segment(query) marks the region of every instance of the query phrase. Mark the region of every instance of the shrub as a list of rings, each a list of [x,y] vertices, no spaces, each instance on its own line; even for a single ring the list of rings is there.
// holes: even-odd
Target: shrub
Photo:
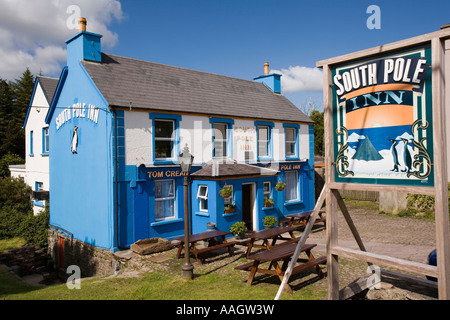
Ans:
[[[276,225],[278,221],[276,217],[272,216],[265,216],[263,220],[263,225],[266,226],[272,227]]]

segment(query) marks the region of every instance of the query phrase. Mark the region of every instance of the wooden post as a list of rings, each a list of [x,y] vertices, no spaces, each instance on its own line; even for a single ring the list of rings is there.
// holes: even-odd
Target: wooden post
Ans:
[[[442,40],[436,37],[431,40],[432,54],[432,74],[433,96],[433,120],[434,130],[433,134],[434,146],[434,161],[435,193],[435,214],[436,234],[439,299],[447,300],[450,299],[450,259],[449,228],[448,202],[447,169],[446,131],[445,124],[446,116],[445,109],[444,70],[444,50]]]
[[[337,208],[337,202],[330,187],[332,181],[334,183],[334,172],[335,174],[334,163],[333,119],[332,86],[331,88],[332,78],[331,71],[329,65],[325,65],[323,68],[324,85],[324,102],[325,156],[325,183],[324,187],[326,196],[326,236],[327,240],[326,244],[327,250],[327,270],[328,292],[328,300],[339,300],[338,256],[332,253],[331,248],[337,245],[338,241]]]

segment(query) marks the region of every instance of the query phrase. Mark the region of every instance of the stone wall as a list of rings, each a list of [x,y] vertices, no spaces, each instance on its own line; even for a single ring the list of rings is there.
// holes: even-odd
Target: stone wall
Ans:
[[[55,267],[62,271],[66,272],[68,266],[75,265],[80,268],[82,278],[94,276],[105,276],[114,274],[117,262],[112,251],[101,249],[81,241],[72,238],[63,233],[50,229],[48,230],[49,239],[49,246],[48,250],[55,263]],[[58,265],[61,260],[59,256],[59,239],[60,237],[64,239],[64,249],[63,266]]]

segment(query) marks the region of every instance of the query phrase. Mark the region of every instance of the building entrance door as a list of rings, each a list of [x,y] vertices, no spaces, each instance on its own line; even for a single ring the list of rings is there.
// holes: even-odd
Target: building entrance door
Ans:
[[[254,190],[253,192],[254,185],[252,184],[243,184],[242,187],[242,210],[243,220],[246,224],[248,230],[254,230],[254,216],[253,212],[254,206],[254,195],[253,197]]]

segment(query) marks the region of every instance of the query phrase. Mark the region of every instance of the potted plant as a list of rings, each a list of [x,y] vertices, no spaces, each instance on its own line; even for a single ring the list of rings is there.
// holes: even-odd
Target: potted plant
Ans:
[[[276,217],[272,216],[265,216],[263,220],[263,224],[265,229],[268,229],[273,227],[276,226],[278,221]]]
[[[236,205],[234,204],[226,204],[224,207],[224,212],[227,213],[234,213],[235,211]]]
[[[284,182],[281,181],[277,183],[275,187],[277,191],[283,191],[286,185]]]
[[[264,199],[264,207],[272,207],[274,203],[273,199],[271,198],[266,198],[268,199]]]
[[[244,239],[245,237],[245,233],[247,230],[247,228],[245,222],[241,221],[234,223],[230,228],[230,232],[233,233],[236,239]]]
[[[223,198],[227,198],[231,196],[233,191],[232,187],[230,186],[226,186],[222,188],[219,192],[219,193]]]

